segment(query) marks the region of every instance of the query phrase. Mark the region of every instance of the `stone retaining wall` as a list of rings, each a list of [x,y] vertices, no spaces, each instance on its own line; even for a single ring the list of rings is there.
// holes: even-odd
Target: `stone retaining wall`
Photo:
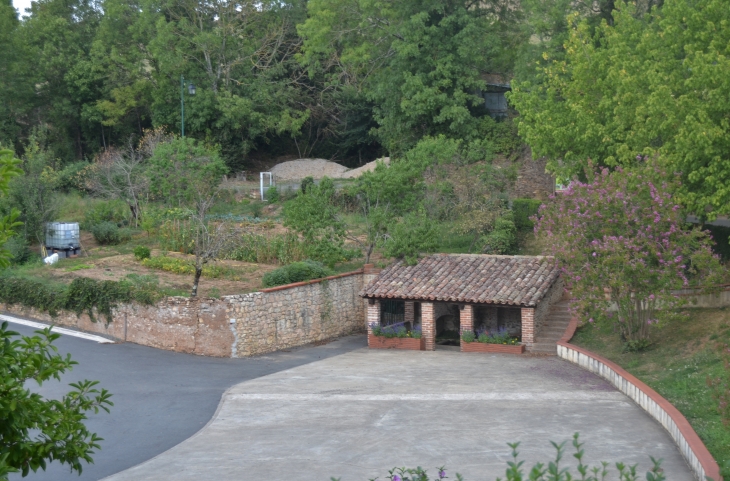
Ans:
[[[134,304],[121,305],[113,310],[112,322],[108,323],[99,315],[94,323],[87,314],[77,315],[71,312],[61,312],[55,317],[35,309],[14,305],[0,305],[0,311],[106,336],[116,340],[179,352],[216,357],[232,357],[256,355],[307,344],[366,330],[366,302],[358,295],[366,283],[375,277],[377,270],[367,269],[318,280],[277,287],[243,295],[225,296],[219,299],[203,298],[168,297],[153,306]]]

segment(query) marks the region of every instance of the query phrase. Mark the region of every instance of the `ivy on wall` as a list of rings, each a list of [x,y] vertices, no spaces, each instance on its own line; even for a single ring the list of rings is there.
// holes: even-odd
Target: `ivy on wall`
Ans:
[[[68,285],[52,285],[41,281],[8,275],[0,275],[0,303],[11,305],[20,305],[37,309],[48,313],[52,316],[56,316],[61,309],[74,312],[78,315],[86,312],[92,321],[96,323],[95,312],[104,317],[107,323],[112,321],[112,311],[119,303],[136,302],[147,305],[152,305],[162,297],[162,293],[149,284],[138,284],[125,280],[119,282],[106,280],[102,281],[86,278],[76,278]]]

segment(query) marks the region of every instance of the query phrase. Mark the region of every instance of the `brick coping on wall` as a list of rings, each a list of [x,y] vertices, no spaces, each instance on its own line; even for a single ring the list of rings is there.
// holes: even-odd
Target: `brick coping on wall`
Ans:
[[[701,481],[710,478],[716,481],[722,481],[719,466],[688,421],[672,404],[651,388],[612,361],[585,349],[569,343],[578,326],[578,319],[574,317],[570,322],[561,340],[557,342],[558,348],[558,356],[597,374],[610,382],[633,400],[663,426],[673,438],[690,467]],[[581,355],[587,358],[593,369],[584,366],[580,359]],[[666,424],[674,424],[675,429],[670,429]],[[650,408],[657,406],[659,412]],[[570,351],[575,352],[578,356],[572,355]]]
[[[326,281],[360,274],[364,274],[364,269],[359,269],[357,270],[333,276],[294,283],[278,286],[270,288],[262,289],[259,292],[267,293],[272,292],[289,289],[297,287],[320,283]]]

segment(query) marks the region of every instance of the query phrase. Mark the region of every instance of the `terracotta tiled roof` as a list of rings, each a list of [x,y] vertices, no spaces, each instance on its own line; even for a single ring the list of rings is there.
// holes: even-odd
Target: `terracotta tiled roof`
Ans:
[[[436,254],[421,259],[416,266],[408,266],[400,262],[387,267],[359,295],[368,298],[393,298],[418,300],[529,306],[535,306],[546,293],[559,274],[553,258],[538,256],[500,256],[494,255]]]

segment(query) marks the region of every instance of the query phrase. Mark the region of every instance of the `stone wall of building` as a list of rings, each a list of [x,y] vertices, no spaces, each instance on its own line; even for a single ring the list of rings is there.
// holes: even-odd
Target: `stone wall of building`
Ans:
[[[553,194],[555,190],[555,177],[545,171],[547,160],[546,158],[533,159],[532,153],[530,147],[525,147],[518,161],[518,170],[517,177],[512,192],[512,196],[516,198],[533,198],[543,200],[547,200],[549,196]]]

